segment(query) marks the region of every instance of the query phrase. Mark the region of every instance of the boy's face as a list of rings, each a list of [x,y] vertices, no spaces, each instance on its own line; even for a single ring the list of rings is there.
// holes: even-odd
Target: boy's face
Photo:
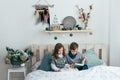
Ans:
[[[71,53],[74,55],[77,53],[78,49],[74,49],[76,50],[71,50]]]

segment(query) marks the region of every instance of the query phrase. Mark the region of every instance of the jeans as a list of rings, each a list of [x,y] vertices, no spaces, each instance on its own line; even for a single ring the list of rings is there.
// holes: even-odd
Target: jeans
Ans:
[[[78,65],[74,67],[77,68],[79,70],[84,70],[88,69],[88,66],[86,64],[83,66],[78,66]]]

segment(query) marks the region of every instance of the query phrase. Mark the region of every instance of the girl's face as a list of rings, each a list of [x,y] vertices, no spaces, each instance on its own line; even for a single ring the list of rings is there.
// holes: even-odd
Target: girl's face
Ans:
[[[76,50],[71,50],[71,53],[74,55],[77,53],[78,49],[74,49]]]
[[[61,47],[58,51],[58,55],[63,54],[63,47]]]

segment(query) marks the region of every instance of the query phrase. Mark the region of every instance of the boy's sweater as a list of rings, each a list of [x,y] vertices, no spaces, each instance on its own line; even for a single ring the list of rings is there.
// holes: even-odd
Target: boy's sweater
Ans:
[[[69,51],[69,52],[66,57],[67,57],[68,64],[72,64],[73,62],[73,64],[77,63],[81,63],[84,58],[84,55],[78,52],[74,55],[70,52],[72,51]]]

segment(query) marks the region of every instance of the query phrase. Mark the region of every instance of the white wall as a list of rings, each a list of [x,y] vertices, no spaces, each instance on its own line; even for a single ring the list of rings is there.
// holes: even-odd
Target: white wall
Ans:
[[[115,66],[120,66],[120,34],[119,36],[120,32],[120,19],[119,21],[120,17],[120,10],[118,9],[120,6],[119,4],[120,2],[119,0],[113,1],[115,0],[111,0],[110,5],[111,5],[110,8],[110,16],[111,14],[110,19],[110,65]]]
[[[50,43],[54,44],[58,42],[65,43],[70,43],[73,41],[75,41],[81,43],[104,43],[108,44],[108,0],[66,0],[57,0],[59,1],[53,0],[48,0],[50,4],[55,4],[54,8],[50,8],[50,16],[52,22],[52,20],[54,15],[57,15],[60,23],[65,16],[71,16],[75,17],[78,22],[77,18],[78,16],[77,10],[75,7],[76,4],[86,9],[86,11],[89,4],[93,4],[93,10],[91,14],[91,18],[89,24],[89,29],[90,27],[93,31],[93,35],[86,34],[82,33],[73,33],[74,36],[72,37],[69,36],[69,34],[49,34],[42,31],[45,28],[41,25],[35,25],[34,13],[34,9],[32,6],[37,0],[15,0],[9,1],[11,0],[0,0],[0,65],[0,80],[7,80],[7,72],[8,64],[7,66],[4,62],[4,58],[7,53],[5,49],[6,46],[8,46],[15,49],[20,49],[30,45],[31,44],[35,43],[38,44],[50,44]],[[56,40],[54,40],[54,36],[56,36],[59,38]],[[6,73],[3,73],[4,72]]]

